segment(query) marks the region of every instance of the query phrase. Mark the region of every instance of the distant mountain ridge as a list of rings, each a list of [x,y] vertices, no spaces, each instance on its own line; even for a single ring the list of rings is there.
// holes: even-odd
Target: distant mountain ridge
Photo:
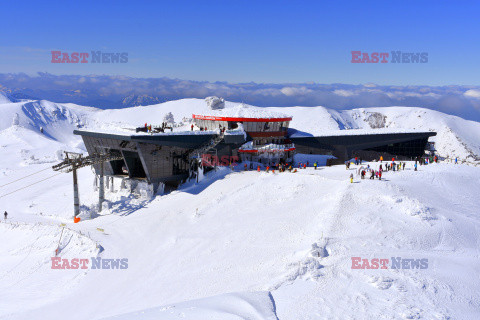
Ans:
[[[159,97],[147,95],[146,94],[142,95],[131,94],[131,95],[125,97],[122,101],[122,107],[142,106],[156,104],[163,102],[165,102]]]
[[[0,91],[6,92],[16,99],[46,100],[62,103],[72,103],[104,109],[120,108],[154,104],[186,98],[204,98],[208,96],[219,96],[228,101],[240,101],[261,107],[322,106],[337,110],[344,110],[362,107],[366,108],[396,106],[421,107],[459,116],[465,119],[480,121],[480,86],[464,85],[435,86],[417,85],[402,86],[367,84],[322,84],[310,82],[306,83],[239,83],[196,81],[162,77],[154,78],[138,78],[123,76],[95,75],[55,75],[42,72],[35,76],[24,74],[0,74]]]

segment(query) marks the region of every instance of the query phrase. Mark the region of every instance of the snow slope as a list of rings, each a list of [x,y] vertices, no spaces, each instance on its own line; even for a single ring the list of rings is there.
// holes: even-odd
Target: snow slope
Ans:
[[[186,186],[168,195],[159,197],[131,213],[113,212],[69,227],[88,235],[106,250],[101,255],[106,258],[129,258],[128,270],[50,270],[49,258],[56,245],[52,243],[42,252],[32,247],[38,259],[28,258],[27,248],[20,251],[17,258],[38,280],[34,282],[12,274],[10,282],[0,284],[1,298],[3,315],[10,319],[34,319],[43,314],[49,318],[98,319],[124,314],[120,319],[178,319],[188,315],[187,319],[220,318],[226,312],[234,318],[270,319],[360,318],[439,318],[472,319],[480,315],[480,306],[476,295],[480,284],[478,193],[479,168],[460,165],[438,164],[424,167],[417,173],[412,170],[386,173],[384,181],[365,180],[351,185],[346,177],[351,173],[341,166],[281,174],[219,171],[216,180],[205,180],[197,186]],[[425,270],[352,270],[350,258],[356,256],[371,258],[428,258],[430,266]],[[31,225],[37,236],[47,233],[33,224],[41,217],[11,209],[13,220]],[[28,201],[36,203],[50,191],[32,189],[27,201],[18,194],[9,199],[17,203]],[[91,178],[85,168],[80,179],[82,204],[94,199],[84,196],[94,192],[85,187]],[[62,205],[71,206],[71,195],[57,198],[47,209],[53,217]],[[18,241],[28,248],[34,238],[19,233],[7,235],[7,242]],[[50,290],[55,298],[43,297],[30,287],[34,283]],[[17,245],[12,243],[0,258],[3,267],[9,261]],[[11,295],[10,286],[15,282],[19,295]],[[274,303],[265,296],[254,292],[270,292]],[[69,283],[69,292],[62,291],[61,283]],[[78,252],[78,258],[89,258],[89,253]],[[248,294],[225,295],[233,292],[253,292]],[[71,309],[80,303],[82,307],[71,313]],[[22,296],[27,290],[38,294]],[[24,304],[20,310],[12,306]]]
[[[199,184],[190,183],[173,192],[152,199],[145,195],[128,195],[120,191],[118,182],[105,194],[109,208],[93,219],[72,224],[72,175],[52,172],[49,168],[59,159],[58,150],[83,150],[81,140],[70,133],[75,128],[117,129],[159,119],[171,110],[177,122],[204,106],[204,100],[188,99],[154,106],[102,111],[97,109],[42,101],[0,104],[5,116],[0,119],[0,210],[10,212],[6,223],[0,223],[0,319],[362,319],[382,318],[391,319],[475,319],[480,317],[480,265],[479,168],[465,165],[437,164],[420,167],[416,173],[409,162],[405,171],[385,173],[383,181],[358,179],[356,166],[347,171],[344,166],[309,168],[296,173],[232,172],[226,168],[211,173]],[[445,137],[458,136],[461,142],[452,138],[450,147],[459,150],[464,144],[474,151],[476,123],[470,125],[462,119],[434,113],[424,109],[385,108],[337,112],[319,107],[306,110],[281,108],[282,112],[293,115],[292,127],[303,125],[314,134],[317,127],[366,129],[370,125],[401,128],[403,123],[416,128],[432,123],[443,123],[452,129]],[[128,258],[128,270],[52,270],[50,259],[59,244],[63,258]],[[399,270],[393,269],[351,269],[351,257],[428,259],[428,269]],[[98,196],[92,185],[95,176],[89,168],[79,170],[80,201],[84,210],[94,211]],[[350,172],[355,174],[355,184],[348,183]],[[384,114],[371,117],[368,112]]]

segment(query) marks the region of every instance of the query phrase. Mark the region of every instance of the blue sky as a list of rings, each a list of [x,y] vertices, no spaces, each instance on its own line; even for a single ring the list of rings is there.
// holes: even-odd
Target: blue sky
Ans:
[[[480,85],[480,57],[480,1],[474,1],[278,1],[77,1],[73,2],[45,1],[9,1],[2,4],[0,55],[0,73],[21,72],[32,74],[40,71],[55,74],[106,74],[139,77],[165,77],[195,80],[239,82],[302,83],[311,81],[318,83],[370,83],[396,85]],[[98,50],[105,52],[128,52],[129,62],[125,64],[52,64],[50,50],[87,52]],[[387,52],[398,50],[405,52],[428,52],[429,62],[424,64],[354,64],[350,63],[352,50]]]

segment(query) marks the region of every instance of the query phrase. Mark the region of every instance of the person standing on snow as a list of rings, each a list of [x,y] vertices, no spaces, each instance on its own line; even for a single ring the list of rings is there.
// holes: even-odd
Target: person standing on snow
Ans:
[[[314,162],[314,168],[316,171],[317,167],[317,162]]]
[[[350,176],[350,182],[353,183],[353,173],[351,173]]]
[[[455,158],[455,164],[459,163],[458,162],[458,158],[456,156]]]
[[[415,161],[414,167],[414,171],[417,171],[417,161]]]
[[[8,214],[5,210],[4,215],[4,220],[6,220],[8,215]]]

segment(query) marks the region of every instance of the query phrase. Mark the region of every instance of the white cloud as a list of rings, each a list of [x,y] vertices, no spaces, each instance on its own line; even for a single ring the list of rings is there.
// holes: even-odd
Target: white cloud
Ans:
[[[304,94],[312,92],[312,90],[308,89],[305,87],[284,87],[280,90],[284,95],[289,96],[304,95]]]
[[[469,89],[471,90],[467,90],[464,94],[466,96],[472,98],[480,98],[480,90],[479,90]]]
[[[354,92],[349,90],[337,89],[339,90],[334,90],[333,93],[340,96],[347,97],[357,94]]]

